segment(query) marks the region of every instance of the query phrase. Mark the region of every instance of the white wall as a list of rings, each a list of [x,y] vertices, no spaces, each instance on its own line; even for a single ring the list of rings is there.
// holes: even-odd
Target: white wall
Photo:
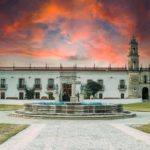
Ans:
[[[102,79],[104,84],[104,92],[99,92],[102,93],[103,93],[103,98],[120,98],[121,93],[123,93],[124,93],[126,98],[128,97],[128,90],[126,90],[122,92],[119,91],[118,88],[119,83],[120,85],[120,80],[125,80],[125,84],[128,85],[128,76],[127,72],[119,71],[102,71],[100,72],[78,72],[77,75],[79,77],[81,77],[77,80],[81,81],[82,84],[86,84],[88,79],[92,79],[92,80],[96,81],[100,79]],[[77,88],[77,91],[79,91],[79,88]]]
[[[32,88],[33,88],[33,86],[35,82],[35,78],[40,78],[41,80],[42,90],[38,90],[40,91],[41,98],[43,96],[47,96],[46,92],[47,90],[48,78],[54,78],[55,82],[54,84],[59,84],[59,73],[57,72],[43,71],[45,72],[41,71],[1,71],[0,74],[0,78],[4,78],[6,79],[6,83],[8,86],[8,88],[6,92],[6,97],[17,97],[19,96],[19,92],[17,88],[19,78],[24,78],[25,80],[25,84],[26,82],[27,87]]]
[[[41,78],[42,90],[40,90],[40,94],[42,98],[42,96],[47,96],[46,92],[47,90],[48,77],[49,78],[54,78],[55,84],[58,84],[59,89],[57,90],[60,91],[60,80],[59,75],[60,77],[60,72],[56,71],[0,71],[0,78],[5,78],[6,80],[6,84],[8,84],[8,89],[6,92],[6,97],[17,97],[19,96],[19,92],[17,88],[19,78],[24,78],[27,86],[29,87],[33,87],[35,78]],[[77,81],[81,81],[81,83],[76,85],[76,93],[80,92],[80,87],[82,83],[83,84],[86,84],[88,79],[91,79],[95,81],[102,79],[105,87],[105,90],[102,92],[100,93],[103,93],[103,98],[120,98],[121,93],[124,93],[126,99],[128,96],[128,90],[121,92],[118,89],[119,81],[121,80],[125,80],[126,86],[128,83],[128,75],[127,71],[81,71],[83,72],[79,71],[77,73]]]

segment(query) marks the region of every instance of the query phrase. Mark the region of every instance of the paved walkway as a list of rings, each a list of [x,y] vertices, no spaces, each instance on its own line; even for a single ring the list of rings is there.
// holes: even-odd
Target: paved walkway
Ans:
[[[150,113],[137,113],[138,117],[134,118],[125,119],[117,120],[86,120],[51,120],[33,119],[17,118],[8,116],[9,112],[0,111],[0,123],[15,123],[30,124],[31,126],[10,139],[4,143],[0,146],[0,150],[150,150],[150,146],[148,141],[150,141],[150,135],[144,133],[133,129],[127,126],[129,124],[135,124],[150,123]]]

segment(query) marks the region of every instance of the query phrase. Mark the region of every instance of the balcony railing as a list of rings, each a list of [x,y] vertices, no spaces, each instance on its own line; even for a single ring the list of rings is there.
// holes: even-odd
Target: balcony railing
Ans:
[[[7,84],[0,84],[0,90],[7,90]]]
[[[26,89],[26,85],[24,84],[18,84],[17,86],[18,90],[25,90]]]
[[[42,88],[41,84],[34,84],[34,89],[37,90],[41,90]]]
[[[120,91],[125,91],[127,88],[127,86],[125,85],[119,85],[118,88]]]
[[[54,90],[55,89],[54,85],[49,85],[49,83],[47,86],[47,90]]]
[[[146,81],[142,80],[139,82],[142,84],[150,84],[150,80],[144,80]]]

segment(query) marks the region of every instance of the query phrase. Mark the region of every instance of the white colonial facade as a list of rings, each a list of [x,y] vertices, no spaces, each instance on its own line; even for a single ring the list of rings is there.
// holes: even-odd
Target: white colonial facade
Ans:
[[[84,88],[88,81],[91,80],[98,82],[101,86],[101,88],[97,94],[95,95],[95,99],[109,99],[138,98],[149,99],[150,91],[150,68],[139,68],[138,44],[133,37],[129,45],[130,49],[128,58],[129,56],[128,68],[115,68],[107,67],[109,68],[87,67],[61,67],[63,66],[57,67],[13,67],[0,67],[0,99],[26,99],[26,95],[27,89],[34,89],[34,99],[54,99],[57,101],[71,101],[73,102],[80,101],[86,98]]]

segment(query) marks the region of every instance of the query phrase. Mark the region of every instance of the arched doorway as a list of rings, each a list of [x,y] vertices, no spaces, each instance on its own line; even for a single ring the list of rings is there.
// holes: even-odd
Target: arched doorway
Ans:
[[[149,99],[149,91],[147,87],[144,87],[142,90],[142,99],[147,100],[145,99]]]
[[[62,98],[62,100],[67,102],[70,101],[71,93],[71,84],[67,84],[66,83],[62,84],[63,93]]]

